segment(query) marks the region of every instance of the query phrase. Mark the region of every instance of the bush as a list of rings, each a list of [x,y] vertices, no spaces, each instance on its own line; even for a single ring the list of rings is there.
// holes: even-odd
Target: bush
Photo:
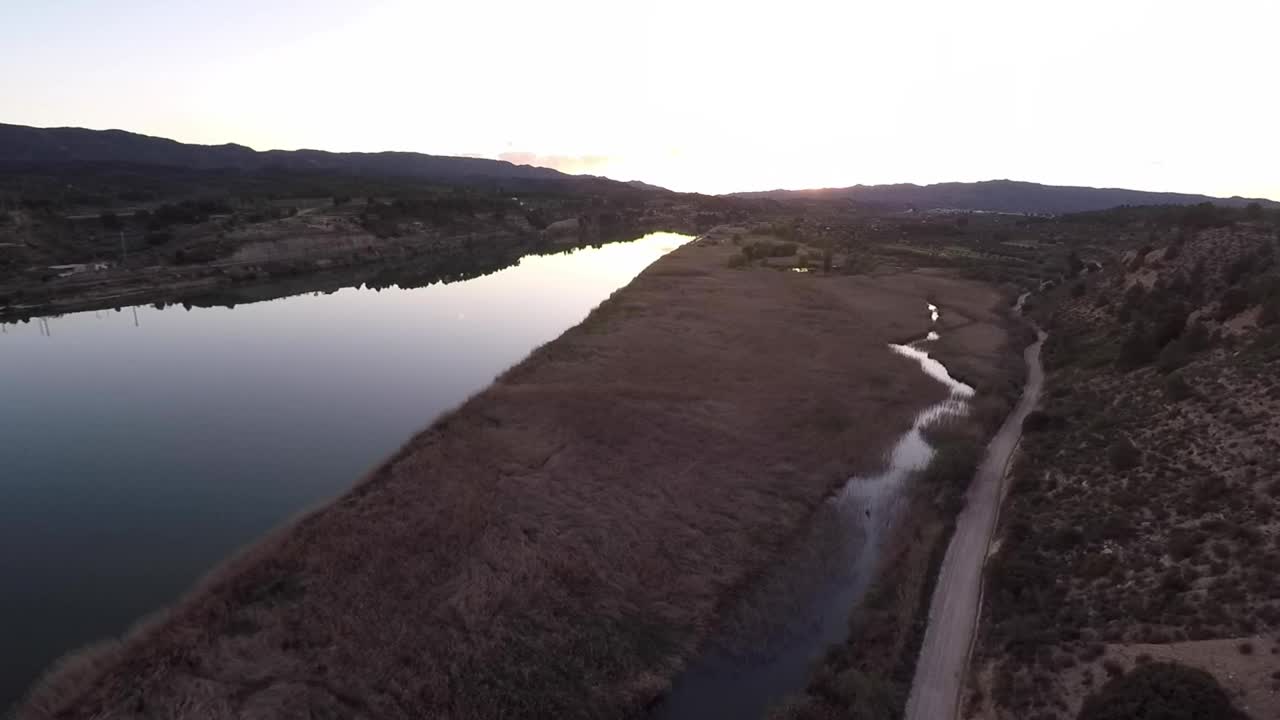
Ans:
[[[1219,322],[1223,322],[1237,315],[1245,310],[1248,306],[1249,297],[1246,291],[1242,288],[1234,287],[1229,289],[1223,294],[1216,317]]]
[[[1158,358],[1156,366],[1158,371],[1165,374],[1171,373],[1185,365],[1190,360],[1190,354],[1183,340],[1176,340],[1165,345]]]
[[[1028,414],[1023,423],[1022,433],[1032,433],[1048,429],[1053,423],[1054,418],[1045,412],[1040,410],[1034,410]]]
[[[1186,381],[1184,376],[1180,373],[1175,372],[1168,375],[1164,382],[1164,391],[1167,398],[1172,402],[1179,402],[1191,397],[1194,393],[1192,389]]]
[[[1123,369],[1134,369],[1150,363],[1156,356],[1160,348],[1146,328],[1145,324],[1140,320],[1135,322],[1128,335],[1121,346],[1118,363]]]
[[[1079,720],[1203,720],[1211,718],[1218,720],[1246,720],[1246,716],[1233,705],[1227,693],[1215,679],[1205,671],[1169,662],[1152,662],[1137,665],[1131,672],[1110,680],[1096,693],[1087,698],[1078,716]]]
[[[750,258],[742,252],[734,253],[728,260],[727,267],[735,269],[744,267],[750,263]]]
[[[971,439],[965,438],[946,442],[938,447],[932,460],[925,472],[926,481],[948,488],[962,489],[968,486],[982,458],[982,445]]]
[[[1121,471],[1129,470],[1137,467],[1141,461],[1141,452],[1129,439],[1119,439],[1108,448],[1108,458],[1115,469]]]

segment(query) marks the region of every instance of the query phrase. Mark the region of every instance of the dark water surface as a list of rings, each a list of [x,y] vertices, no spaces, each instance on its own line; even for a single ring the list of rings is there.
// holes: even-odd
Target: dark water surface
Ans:
[[[412,289],[344,289],[328,295],[303,295],[229,308],[138,307],[61,316],[46,321],[4,325],[0,338],[0,715],[57,656],[95,640],[122,633],[144,615],[171,602],[218,561],[298,512],[338,494],[440,413],[460,403],[539,345],[556,337],[657,258],[690,238],[657,232],[635,241],[557,255],[525,257],[520,264],[474,280]]]

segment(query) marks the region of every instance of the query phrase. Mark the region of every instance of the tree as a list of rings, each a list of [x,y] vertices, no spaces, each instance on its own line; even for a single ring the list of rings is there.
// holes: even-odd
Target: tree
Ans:
[[[121,229],[122,224],[117,214],[111,211],[104,211],[99,216],[100,222],[105,231],[117,231]]]
[[[1263,213],[1263,209],[1260,203],[1256,202],[1251,202],[1246,206],[1245,211],[1246,217],[1251,220],[1258,220],[1262,218]]]
[[[1131,672],[1109,680],[1098,692],[1086,699],[1077,720],[1199,720],[1211,718],[1215,720],[1246,720],[1246,716],[1232,704],[1230,697],[1213,676],[1202,670],[1170,662],[1153,662],[1137,666]]]

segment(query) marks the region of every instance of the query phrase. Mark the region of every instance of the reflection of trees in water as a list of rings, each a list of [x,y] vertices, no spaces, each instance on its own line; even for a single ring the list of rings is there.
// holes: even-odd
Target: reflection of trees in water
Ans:
[[[332,269],[318,271],[308,270],[300,274],[273,278],[267,281],[245,283],[180,297],[177,302],[190,306],[204,307],[219,306],[227,307],[303,294],[331,294],[345,288],[363,286],[374,291],[392,287],[408,289],[473,280],[514,266],[524,257],[534,255],[557,255],[568,254],[587,247],[599,248],[608,243],[633,240],[640,236],[634,229],[619,228],[610,234],[568,244],[547,245],[544,240],[532,239],[505,245],[477,245]]]
[[[416,254],[398,254],[348,265],[318,269],[309,263],[263,262],[258,267],[267,277],[250,280],[226,280],[227,284],[216,288],[183,292],[167,287],[158,287],[149,292],[132,294],[128,303],[81,306],[73,311],[81,312],[149,304],[157,310],[179,304],[185,307],[228,307],[304,294],[331,294],[345,288],[362,286],[375,290],[394,287],[412,289],[436,284],[466,281],[488,275],[515,265],[525,256],[568,254],[587,247],[599,248],[609,243],[634,240],[652,229],[641,230],[629,223],[609,224],[589,224],[573,241],[562,240],[554,244],[537,235],[523,235],[507,239],[446,248],[437,248]],[[34,306],[4,319],[4,323],[28,322],[55,315]]]

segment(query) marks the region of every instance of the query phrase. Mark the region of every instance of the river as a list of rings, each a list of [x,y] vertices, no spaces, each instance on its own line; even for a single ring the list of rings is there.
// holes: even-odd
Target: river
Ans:
[[[457,405],[538,346],[555,338],[658,258],[691,238],[656,232],[639,239],[557,255],[527,256],[514,266],[474,279],[411,289],[353,287],[224,308],[143,307],[87,312],[0,326],[0,688],[0,711],[16,701],[41,670],[65,652],[127,630],[137,620],[171,602],[217,562],[293,515],[337,495],[437,415]]]

